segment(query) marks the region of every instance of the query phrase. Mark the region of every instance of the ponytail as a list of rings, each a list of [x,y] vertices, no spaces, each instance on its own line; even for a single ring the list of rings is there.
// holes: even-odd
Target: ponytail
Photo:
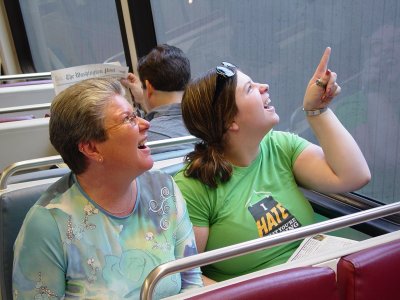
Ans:
[[[231,177],[233,168],[229,162],[225,160],[220,146],[216,144],[211,145],[207,145],[203,142],[195,144],[195,149],[185,157],[185,160],[188,164],[184,172],[185,176],[195,178],[199,180],[204,184],[212,188],[216,188],[219,183],[227,182]]]

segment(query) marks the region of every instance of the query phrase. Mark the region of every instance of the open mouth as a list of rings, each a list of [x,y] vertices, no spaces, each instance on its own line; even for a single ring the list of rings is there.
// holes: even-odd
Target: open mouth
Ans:
[[[143,141],[139,143],[138,148],[139,149],[144,149],[148,147],[144,144],[148,141],[147,140],[143,140]]]
[[[267,109],[271,107],[269,105],[271,101],[268,97],[264,102],[264,108]]]

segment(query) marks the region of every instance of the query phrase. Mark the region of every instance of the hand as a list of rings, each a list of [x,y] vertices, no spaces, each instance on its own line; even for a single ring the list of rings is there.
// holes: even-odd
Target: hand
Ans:
[[[144,98],[143,92],[142,85],[139,78],[134,74],[132,73],[128,73],[128,75],[126,79],[121,79],[121,81],[122,85],[129,89],[134,99],[132,99],[135,103],[140,105],[143,106],[143,102]]]
[[[309,82],[305,94],[303,104],[304,109],[307,110],[321,109],[328,106],[334,97],[338,95],[341,91],[341,87],[336,83],[337,74],[328,69],[328,64],[331,52],[331,48],[327,47],[313,76]],[[319,78],[319,84],[316,83]]]

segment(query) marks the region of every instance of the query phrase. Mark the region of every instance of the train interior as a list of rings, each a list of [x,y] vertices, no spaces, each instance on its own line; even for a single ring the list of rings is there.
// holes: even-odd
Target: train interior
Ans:
[[[281,19],[270,21],[276,32],[265,32],[258,15],[247,12],[245,4],[207,1],[174,1],[169,8],[163,1],[149,1],[145,4],[138,1],[117,0],[111,4],[115,20],[104,19],[117,24],[111,29],[97,21],[85,24],[83,20],[91,14],[85,9],[93,9],[88,0],[72,1],[68,5],[49,0],[26,5],[5,1],[0,5],[2,18],[0,99],[0,299],[12,299],[11,280],[14,241],[27,211],[47,187],[70,171],[49,141],[48,130],[50,105],[55,94],[50,72],[56,69],[119,59],[133,71],[138,58],[159,42],[172,43],[187,51],[192,61],[193,76],[204,70],[202,65],[213,65],[224,56],[236,60],[254,72],[256,78],[265,78],[277,86],[276,97],[296,99],[283,85],[278,63],[289,69],[292,65],[297,76],[308,78],[309,71],[295,57],[301,55],[303,60],[313,61],[301,45],[313,42],[315,47],[321,49],[320,42],[313,41],[319,36],[324,36],[323,44],[331,43],[340,53],[340,58],[331,62],[345,73],[345,88],[351,91],[343,96],[351,102],[339,101],[334,108],[343,117],[364,150],[373,174],[373,181],[363,190],[342,194],[323,194],[303,188],[303,193],[312,205],[317,223],[312,225],[264,238],[203,253],[163,265],[151,271],[142,288],[142,299],[151,299],[154,287],[160,279],[172,273],[261,250],[283,243],[322,234],[350,239],[358,242],[342,248],[335,248],[280,265],[200,288],[168,299],[285,299],[400,299],[400,293],[397,287],[397,274],[400,267],[400,148],[399,99],[394,99],[396,87],[386,85],[396,76],[393,59],[399,55],[400,7],[396,1],[384,1],[379,5],[374,1],[368,1],[370,9],[360,8],[362,4],[341,2],[336,4],[295,1],[295,7],[255,1],[252,5],[260,10],[274,9]],[[312,140],[308,129],[299,114],[298,105],[289,101],[278,105],[286,120],[281,126]],[[183,167],[184,158],[188,151],[176,150],[154,155],[155,167],[173,175]],[[150,143],[148,147],[155,148],[197,142],[194,136]],[[380,99],[385,102],[385,97],[389,97],[387,107],[384,102],[380,111],[381,123],[367,108]],[[296,6],[305,15],[310,14],[311,24],[307,21],[286,19],[285,14],[294,15]],[[71,42],[77,35],[80,39],[91,38],[84,49],[75,53]],[[263,34],[267,35],[275,45],[263,44],[257,50],[252,40]],[[266,68],[257,69],[256,55],[269,51],[273,54],[266,59]],[[21,20],[40,25],[41,30],[33,33]],[[33,52],[39,42],[46,43],[47,54]],[[306,12],[311,7],[325,11],[323,21],[316,13]],[[21,28],[17,25],[19,19],[26,37],[22,41],[15,38]],[[379,16],[363,25],[373,7]],[[358,9],[364,13],[364,20],[357,14],[352,21],[347,10],[354,12]],[[361,93],[369,98],[364,106],[358,108]],[[90,52],[102,47],[98,58],[93,60]],[[31,48],[29,57],[20,53],[23,46]],[[237,31],[241,31],[241,44],[231,36]],[[342,26],[334,20],[335,14],[343,15]],[[343,33],[349,24],[353,24],[356,32]],[[68,20],[68,12],[78,18],[72,23]],[[324,6],[332,5],[333,13],[322,10]],[[110,3],[99,2],[107,11]],[[106,39],[114,42],[115,34],[119,43],[105,43]],[[177,10],[183,15],[172,20]],[[272,70],[273,75],[267,76],[264,69]],[[99,9],[93,19],[103,13]],[[361,41],[355,42],[354,33]],[[332,22],[337,28],[328,28]]]

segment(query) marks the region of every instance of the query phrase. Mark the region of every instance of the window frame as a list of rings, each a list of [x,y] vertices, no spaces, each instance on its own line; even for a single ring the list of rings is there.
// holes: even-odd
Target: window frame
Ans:
[[[35,73],[36,69],[34,65],[27,35],[25,28],[20,5],[18,0],[4,0],[4,6],[7,14],[9,25],[14,43],[15,49],[20,67],[23,73]]]

